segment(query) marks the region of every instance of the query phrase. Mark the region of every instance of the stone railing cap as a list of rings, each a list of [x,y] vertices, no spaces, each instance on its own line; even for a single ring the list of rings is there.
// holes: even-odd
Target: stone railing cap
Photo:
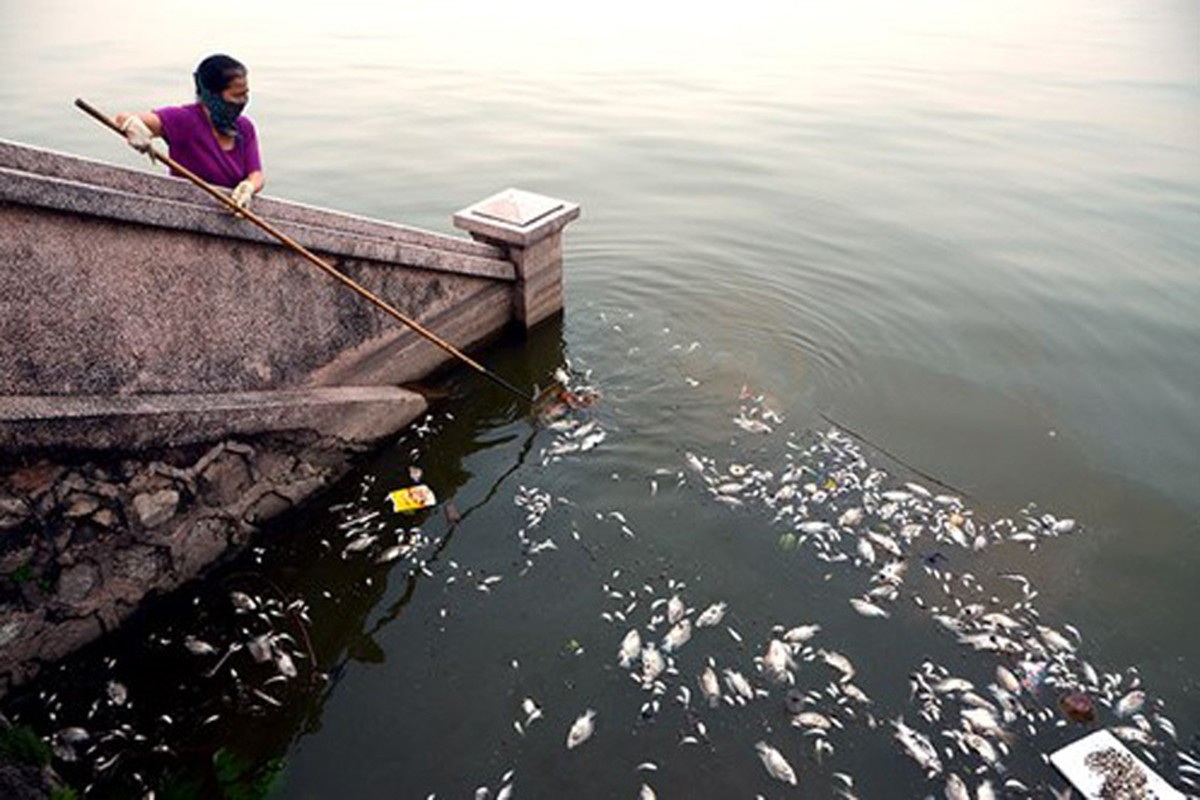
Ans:
[[[580,215],[580,206],[575,203],[515,188],[508,188],[453,214],[454,225],[482,238],[525,247],[557,232]]]

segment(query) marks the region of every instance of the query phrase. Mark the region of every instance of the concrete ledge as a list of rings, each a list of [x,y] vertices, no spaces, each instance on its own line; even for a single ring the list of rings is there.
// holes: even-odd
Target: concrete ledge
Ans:
[[[54,151],[30,147],[0,139],[0,169],[67,181],[144,197],[195,205],[204,203],[204,196],[186,180],[146,171],[130,169]],[[258,196],[255,201],[254,209],[266,218],[316,228],[327,228],[385,240],[491,259],[503,259],[502,249],[489,244],[303,204]]]
[[[284,249],[275,239],[252,225],[236,220],[188,184],[190,198],[178,200],[84,184],[75,181],[20,172],[0,167],[0,201],[174,230],[210,234],[224,239],[261,243]],[[312,218],[306,225],[271,215],[266,203],[255,203],[255,211],[306,248],[340,257],[365,259],[449,273],[516,281],[513,263],[499,258],[435,248],[440,242],[409,243],[386,237],[378,229],[371,233],[327,227],[334,220]]]
[[[418,380],[443,365],[455,361],[446,352],[406,327],[396,324],[388,331],[346,352],[313,374],[309,386],[363,385],[396,385]],[[425,323],[461,350],[470,350],[501,334],[512,319],[513,301],[510,287],[500,284],[492,284],[463,299],[453,311],[440,313]]]
[[[167,394],[120,396],[0,396],[0,449],[17,450],[58,447],[69,441],[86,442],[89,448],[134,450],[151,447],[173,446],[213,440],[216,435],[247,435],[286,430],[313,430],[351,442],[372,442],[394,433],[425,412],[428,403],[418,394],[394,386],[356,386],[346,387],[210,394]]]

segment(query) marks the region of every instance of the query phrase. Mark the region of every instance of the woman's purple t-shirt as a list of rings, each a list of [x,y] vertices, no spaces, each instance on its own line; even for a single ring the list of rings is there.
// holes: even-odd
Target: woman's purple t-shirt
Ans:
[[[238,135],[231,151],[222,150],[207,116],[199,103],[186,105],[160,108],[154,111],[162,123],[163,137],[168,143],[170,157],[208,182],[230,188],[234,187],[252,172],[262,170],[255,128],[252,122],[243,115],[236,120]]]

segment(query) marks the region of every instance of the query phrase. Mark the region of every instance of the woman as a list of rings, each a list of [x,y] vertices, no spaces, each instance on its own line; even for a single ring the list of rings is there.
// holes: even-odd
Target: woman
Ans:
[[[198,102],[189,105],[165,107],[148,112],[118,114],[115,119],[132,147],[141,152],[147,152],[153,137],[160,136],[168,143],[170,157],[209,183],[232,188],[231,199],[242,208],[247,208],[253,195],[262,189],[264,181],[255,126],[242,112],[250,100],[246,66],[229,56],[217,54],[204,59],[195,70],[194,77]]]

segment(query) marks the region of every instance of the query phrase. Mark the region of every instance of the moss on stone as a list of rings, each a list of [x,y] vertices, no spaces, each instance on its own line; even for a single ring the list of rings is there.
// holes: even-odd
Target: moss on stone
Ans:
[[[26,764],[41,767],[47,766],[50,762],[52,754],[50,747],[39,737],[33,729],[23,725],[0,729],[0,760],[16,764]]]

